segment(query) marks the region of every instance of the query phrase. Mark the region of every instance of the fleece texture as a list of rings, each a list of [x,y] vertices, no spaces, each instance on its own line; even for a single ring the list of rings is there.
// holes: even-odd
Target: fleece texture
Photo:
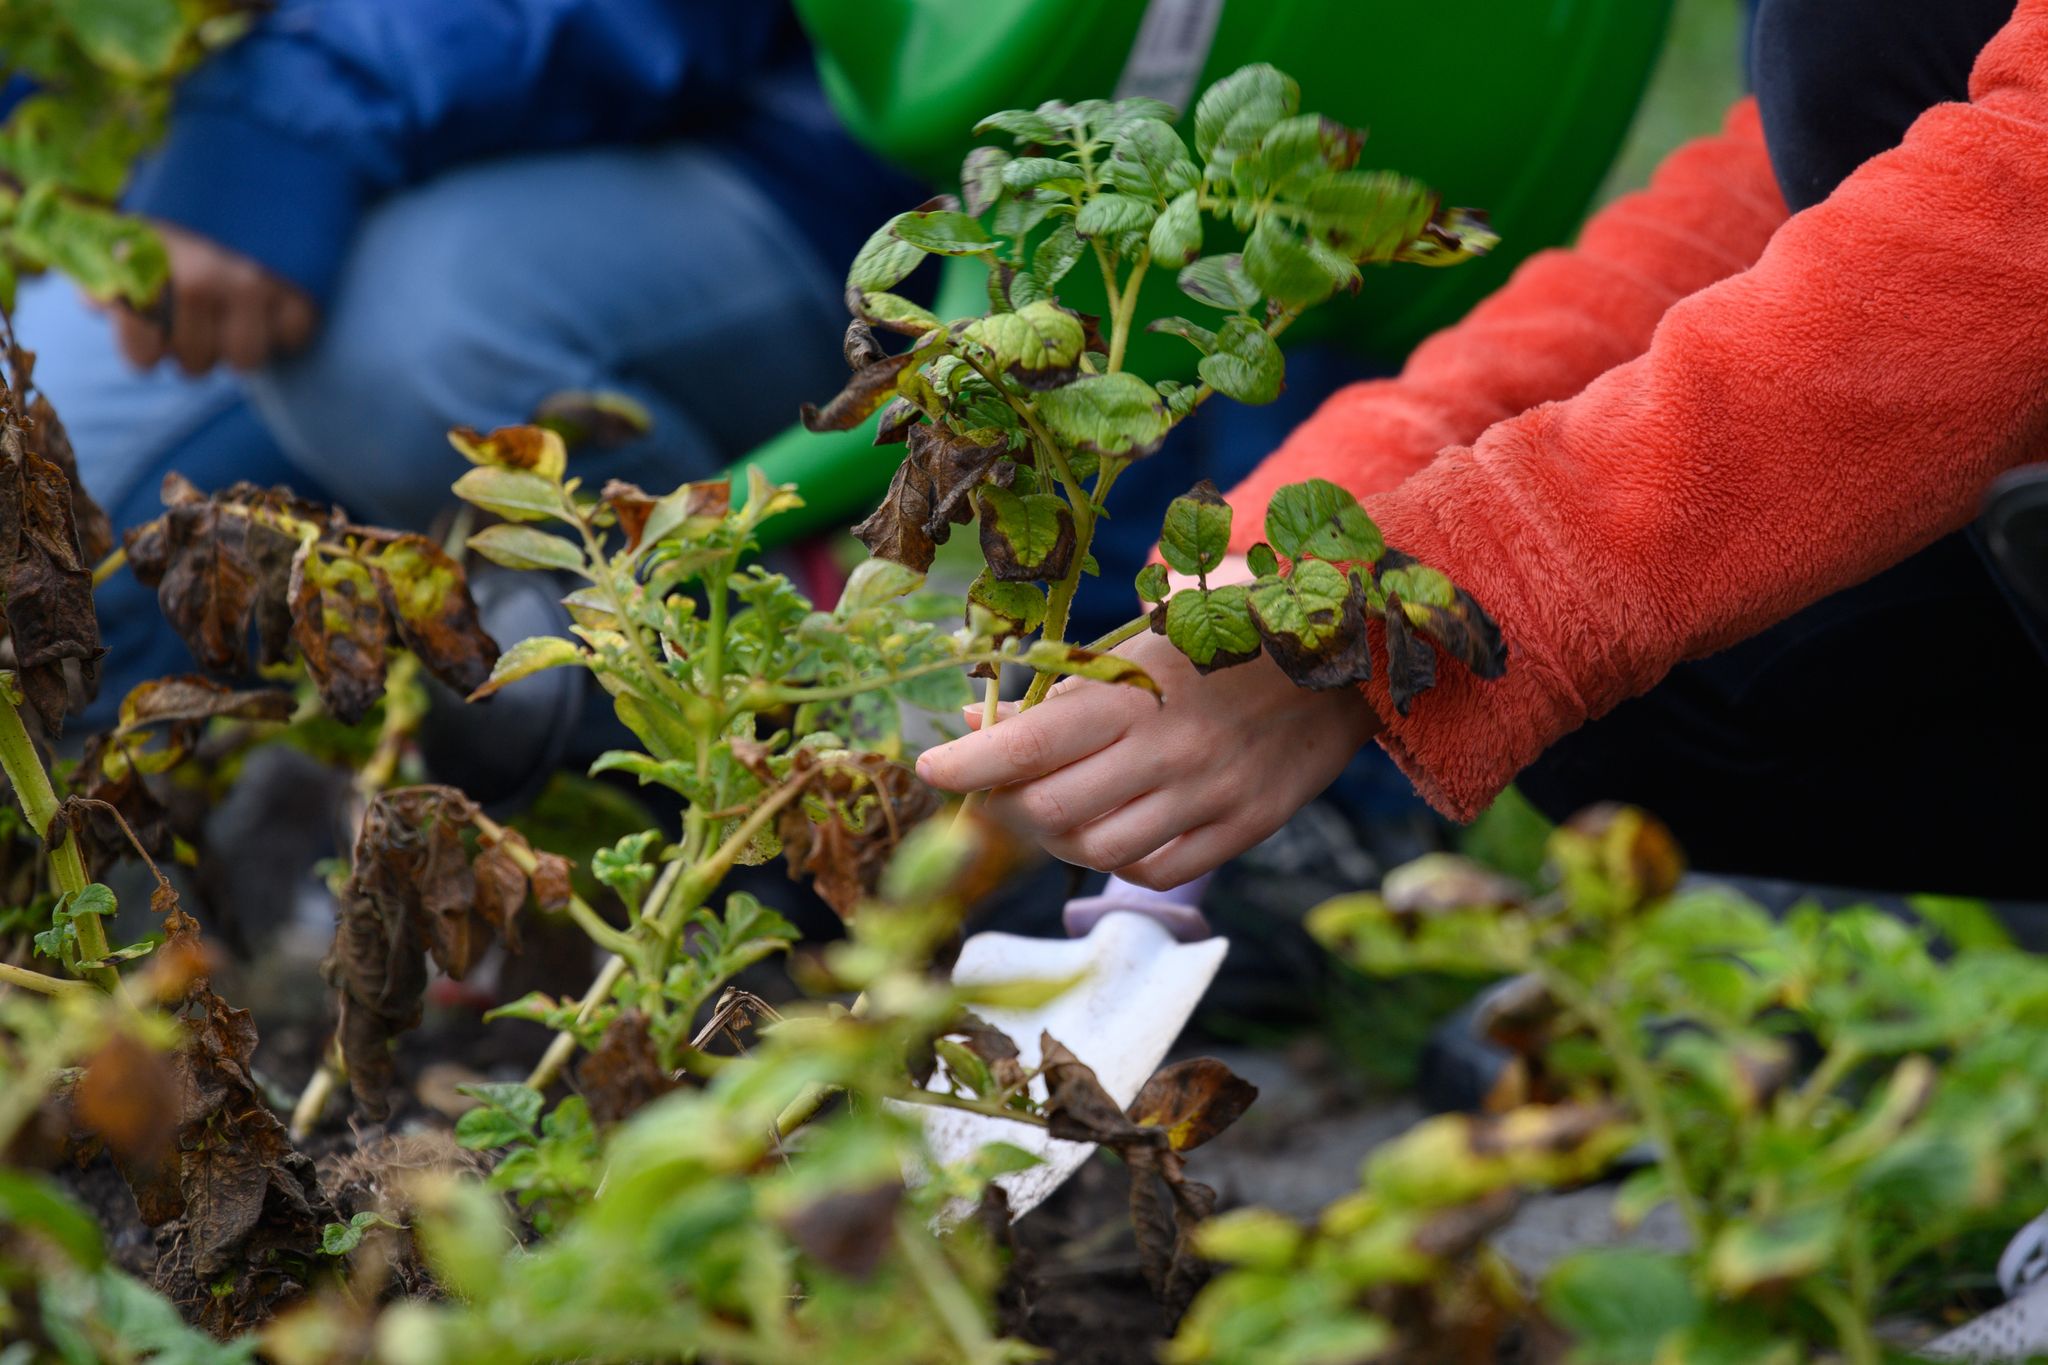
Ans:
[[[1449,573],[1498,619],[1509,647],[1508,675],[1486,684],[1447,664],[1438,686],[1397,716],[1382,676],[1363,690],[1386,724],[1382,741],[1433,805],[1469,820],[1554,740],[1654,685],[1675,663],[1712,652],[1870,576],[1969,522],[1997,474],[2048,451],[2048,0],[2021,0],[2013,18],[1978,58],[1967,101],[1930,108],[1895,149],[1866,162],[1823,202],[1781,223],[1753,110],[1738,106],[1722,136],[1680,151],[1647,192],[1600,215],[1575,251],[1537,258],[1468,322],[1427,344],[1398,380],[1339,393],[1231,496],[1249,542],[1273,488],[1308,477],[1327,477],[1358,493],[1393,545]]]

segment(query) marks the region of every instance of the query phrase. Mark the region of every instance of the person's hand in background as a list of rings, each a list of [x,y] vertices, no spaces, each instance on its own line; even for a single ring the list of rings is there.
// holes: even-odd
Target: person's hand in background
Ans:
[[[1146,632],[1115,651],[1142,665],[1162,690],[1163,704],[1139,689],[1070,678],[1054,687],[1043,703],[1021,714],[1007,705],[997,726],[927,751],[918,762],[919,775],[934,786],[957,793],[992,788],[989,812],[1038,838],[1048,851],[1065,861],[1115,874],[1137,885],[1161,889],[1183,884],[1263,840],[1324,789],[1380,728],[1376,713],[1353,688],[1319,693],[1298,688],[1267,656],[1204,676],[1164,637]],[[1239,560],[1210,576],[1211,586],[1251,577]],[[969,721],[979,729],[979,709],[970,708]]]
[[[222,363],[246,373],[300,349],[312,338],[318,311],[308,294],[251,259],[173,224],[154,223],[170,261],[163,316],[152,318],[124,306],[113,309],[116,341],[124,357],[138,369],[149,369],[169,357],[188,375],[204,374]]]

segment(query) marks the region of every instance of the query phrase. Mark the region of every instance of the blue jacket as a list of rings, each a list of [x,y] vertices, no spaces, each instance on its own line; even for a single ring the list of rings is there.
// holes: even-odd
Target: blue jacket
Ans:
[[[257,260],[324,300],[334,283],[360,214],[378,197],[468,160],[500,154],[688,135],[724,144],[746,172],[803,227],[834,270],[845,263],[874,222],[922,197],[914,185],[881,167],[843,132],[822,96],[792,13],[774,0],[284,0],[246,35],[191,74],[178,93],[166,141],[130,184],[127,207],[192,229]]]

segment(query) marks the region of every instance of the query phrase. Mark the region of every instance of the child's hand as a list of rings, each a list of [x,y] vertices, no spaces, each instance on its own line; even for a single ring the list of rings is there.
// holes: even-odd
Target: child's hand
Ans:
[[[1042,704],[1020,715],[1007,708],[999,725],[926,752],[917,767],[926,782],[957,793],[992,787],[991,812],[1035,834],[1052,854],[1072,863],[1113,872],[1138,885],[1161,889],[1185,883],[1264,839],[1328,785],[1380,726],[1372,708],[1351,688],[1319,693],[1299,689],[1266,657],[1203,677],[1164,637],[1145,633],[1116,651],[1141,663],[1163,690],[1163,706],[1139,689],[1075,680],[1061,682]]]

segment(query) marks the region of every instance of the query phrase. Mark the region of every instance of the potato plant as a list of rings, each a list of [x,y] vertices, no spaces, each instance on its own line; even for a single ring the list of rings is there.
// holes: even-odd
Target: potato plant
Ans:
[[[1062,642],[1081,579],[1095,568],[1088,549],[1117,477],[1214,395],[1263,404],[1281,393],[1285,364],[1276,339],[1305,311],[1363,283],[1365,268],[1403,262],[1446,267],[1487,251],[1496,239],[1478,212],[1444,207],[1428,187],[1395,173],[1357,169],[1365,134],[1301,109],[1295,81],[1267,65],[1247,66],[1209,87],[1195,107],[1192,150],[1174,128],[1177,112],[1151,99],[1057,103],[993,114],[977,127],[1012,144],[977,147],[963,162],[961,191],[894,217],[871,237],[847,273],[849,385],[803,418],[815,430],[848,430],[874,417],[877,444],[904,443],[907,452],[882,505],[854,531],[877,557],[924,573],[954,526],[978,520],[983,570],[968,590],[969,603],[995,616],[1005,633]],[[1283,489],[1269,508],[1266,540],[1250,551],[1252,582],[1209,585],[1229,546],[1230,510],[1212,487],[1199,487],[1168,511],[1160,544],[1167,566],[1198,581],[1173,593],[1162,568],[1147,568],[1136,586],[1153,611],[1092,646],[1104,649],[1151,625],[1206,672],[1267,654],[1305,688],[1347,687],[1372,676],[1367,620],[1384,620],[1391,687],[1400,709],[1434,682],[1435,658],[1425,636],[1482,677],[1498,676],[1506,659],[1498,632],[1481,607],[1440,573],[1389,550],[1371,520],[1344,489],[1320,480]],[[894,291],[927,256],[966,257],[987,268],[989,310],[976,316],[943,320]],[[1178,335],[1199,351],[1198,382],[1149,381],[1124,366],[1136,328]],[[1153,271],[1170,271],[1203,318],[1141,317],[1142,286]],[[1071,271],[1097,269],[1112,313],[1099,319],[1060,305],[1058,288]],[[1022,701],[1041,701],[1054,678],[1041,672]],[[877,330],[910,339],[894,354],[878,343]]]
[[[1901,1360],[1911,1353],[1883,1328],[1964,1298],[2006,1235],[2048,1203],[2048,1147],[2037,1119],[2048,1098],[2048,964],[2015,948],[1980,905],[1925,898],[1913,923],[1877,910],[1796,909],[1781,922],[1724,889],[1680,887],[1681,859],[1667,832],[1639,810],[1593,809],[1558,831],[1550,847],[1556,885],[1542,893],[1444,854],[1393,873],[1380,893],[1338,899],[1316,910],[1311,928],[1338,954],[1373,974],[1426,971],[1512,978],[1485,1003],[1478,1026],[1513,1057],[1486,1114],[1433,1117],[1372,1153],[1357,1193],[1330,1206],[1312,1228],[1259,1209],[1224,1214],[1197,1234],[1202,1251],[1232,1266],[1203,1291],[1167,1357],[1184,1365],[1404,1358],[1490,1362],[1509,1335],[1549,1332],[1569,1343],[1564,1358],[1589,1365]],[[1570,1254],[1530,1291],[1486,1244],[1526,1194],[1624,1169],[1615,1212],[1626,1227],[1669,1204],[1686,1232],[1686,1250],[1598,1249]]]

